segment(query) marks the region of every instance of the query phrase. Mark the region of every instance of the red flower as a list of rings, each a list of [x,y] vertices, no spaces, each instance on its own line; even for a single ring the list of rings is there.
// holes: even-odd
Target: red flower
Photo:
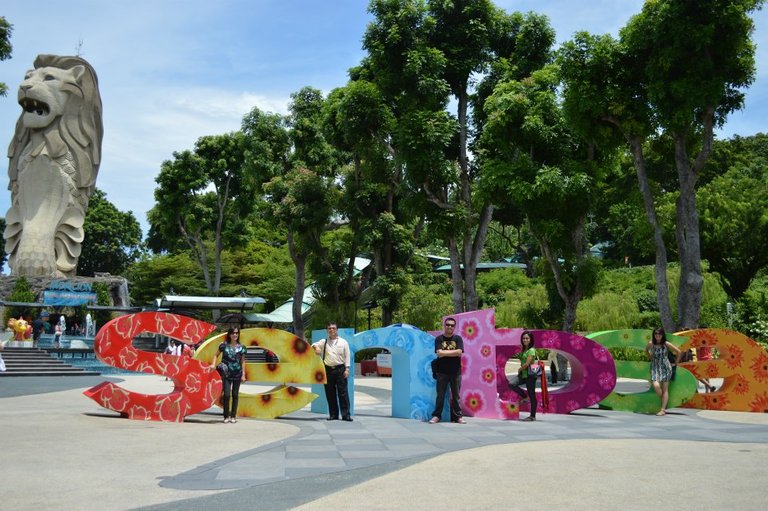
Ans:
[[[482,381],[487,384],[491,384],[491,385],[495,383],[495,372],[493,369],[489,368],[484,368],[481,373]]]
[[[159,400],[156,405],[155,410],[155,414],[159,417],[161,421],[172,422],[183,422],[185,415],[189,409],[189,405],[184,398],[183,395],[177,394],[172,394]]]
[[[147,421],[152,419],[148,410],[142,406],[138,405],[133,405],[128,412],[128,418],[135,420],[143,420]]]
[[[719,369],[716,364],[711,364],[709,365],[708,365],[705,372],[706,372],[707,379],[718,377],[720,373]]]
[[[131,346],[126,346],[121,350],[119,355],[120,359],[121,367],[128,369],[131,369],[136,363],[138,359],[138,351]]]
[[[198,375],[194,372],[190,372],[187,376],[185,380],[185,387],[187,391],[193,393],[197,393],[201,390],[202,386],[202,382]]]
[[[768,413],[768,392],[765,392],[760,395],[756,396],[755,398],[749,405],[752,412],[764,413]]]
[[[160,334],[175,337],[174,333],[180,324],[180,317],[174,314],[162,313],[155,313],[156,325],[156,332]]]
[[[704,330],[696,330],[690,339],[691,347],[703,347],[705,346],[712,347],[717,345],[717,337],[712,331],[704,329]]]
[[[730,400],[725,393],[718,392],[703,396],[705,403],[705,408],[711,410],[725,410],[730,404]]]
[[[484,402],[480,393],[471,392],[466,395],[464,402],[464,406],[469,410],[473,412],[477,412],[484,406]]]
[[[502,401],[501,404],[502,404],[501,409],[503,414],[506,419],[514,419],[519,417],[519,407],[517,402],[507,401]]]
[[[731,369],[735,369],[741,366],[744,360],[744,356],[743,349],[734,345],[730,345],[726,350],[726,356],[722,358],[724,358],[727,366]]]
[[[295,337],[292,347],[293,347],[293,352],[297,355],[302,355],[308,352],[310,347],[309,343],[308,343],[302,339]]]
[[[768,381],[768,355],[762,350],[759,356],[758,356],[750,367],[752,370],[756,380],[763,382]]]
[[[472,341],[478,336],[479,332],[479,328],[476,322],[472,320],[468,320],[463,324],[462,329],[462,336],[465,340]]]
[[[749,390],[750,386],[749,381],[741,375],[739,374],[734,377],[735,383],[734,388],[734,392],[737,394],[742,395],[746,394]]]
[[[187,341],[187,344],[194,344],[203,339],[208,332],[207,332],[209,325],[203,322],[202,321],[191,321],[187,321],[181,334],[181,340]]]
[[[115,323],[110,323],[116,334],[122,338],[122,340],[131,340],[135,335],[135,329],[138,323],[137,316],[133,314],[131,315],[122,316],[113,321]],[[108,331],[104,332],[108,334]]]
[[[111,384],[104,390],[102,403],[105,407],[118,412],[123,412],[128,404],[130,400],[128,391],[127,391],[115,385]]]
[[[480,348],[480,352],[481,356],[486,357],[490,357],[492,353],[492,349],[490,345],[485,344]]]

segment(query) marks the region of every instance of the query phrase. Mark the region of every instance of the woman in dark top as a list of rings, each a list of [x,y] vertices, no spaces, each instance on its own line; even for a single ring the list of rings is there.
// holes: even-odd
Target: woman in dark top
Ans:
[[[236,423],[239,388],[242,381],[245,381],[245,363],[246,347],[239,342],[240,330],[235,328],[229,328],[227,332],[225,341],[220,344],[214,365],[218,366],[218,356],[221,355],[221,363],[227,368],[222,375],[223,387],[222,401],[224,421],[226,423]]]

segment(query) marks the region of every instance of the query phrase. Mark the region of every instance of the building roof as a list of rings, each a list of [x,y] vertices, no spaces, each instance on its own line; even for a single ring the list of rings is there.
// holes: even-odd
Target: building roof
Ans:
[[[243,310],[248,309],[252,309],[255,304],[261,304],[266,303],[266,299],[259,297],[218,297],[196,296],[166,295],[156,301],[157,308],[183,308],[206,309],[238,309]]]

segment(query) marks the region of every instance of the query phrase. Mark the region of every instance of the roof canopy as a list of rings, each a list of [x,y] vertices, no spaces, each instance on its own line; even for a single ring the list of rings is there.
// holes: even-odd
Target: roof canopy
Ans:
[[[261,304],[266,303],[266,300],[260,297],[216,297],[194,296],[170,295],[166,295],[156,301],[159,308],[182,308],[205,309],[238,309],[243,310],[248,309],[252,309],[255,304]]]

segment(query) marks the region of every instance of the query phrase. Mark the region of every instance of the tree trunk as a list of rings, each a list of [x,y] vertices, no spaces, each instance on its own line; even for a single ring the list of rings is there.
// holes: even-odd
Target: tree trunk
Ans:
[[[663,230],[657,219],[654,202],[647,176],[642,149],[642,141],[639,137],[633,136],[628,139],[638,179],[639,188],[642,195],[647,218],[653,229],[656,250],[655,277],[657,289],[657,301],[662,325],[666,331],[675,331],[675,323],[672,317],[669,299],[669,291],[666,271],[668,262],[665,243],[663,237]]]
[[[469,255],[464,265],[465,290],[466,298],[466,311],[478,310],[478,301],[476,287],[477,266],[480,261],[481,256],[488,230],[493,214],[494,206],[490,205],[486,205],[483,209],[480,216],[479,222],[470,251],[465,251],[465,255]]]
[[[680,186],[680,192],[676,205],[676,239],[680,256],[680,277],[678,297],[678,329],[699,328],[703,283],[701,264],[699,221],[696,204],[695,186],[696,176],[690,166],[685,150],[685,140],[678,138],[675,142],[675,158]]]
[[[292,314],[294,334],[298,337],[304,339],[302,308],[305,285],[305,276],[306,254],[298,250],[295,244],[293,233],[289,231],[287,237],[290,256],[295,266],[295,289],[293,297]]]
[[[463,289],[463,280],[460,259],[455,235],[451,234],[446,240],[449,250],[451,269],[452,291],[452,297],[454,313],[459,313],[464,312]]]

